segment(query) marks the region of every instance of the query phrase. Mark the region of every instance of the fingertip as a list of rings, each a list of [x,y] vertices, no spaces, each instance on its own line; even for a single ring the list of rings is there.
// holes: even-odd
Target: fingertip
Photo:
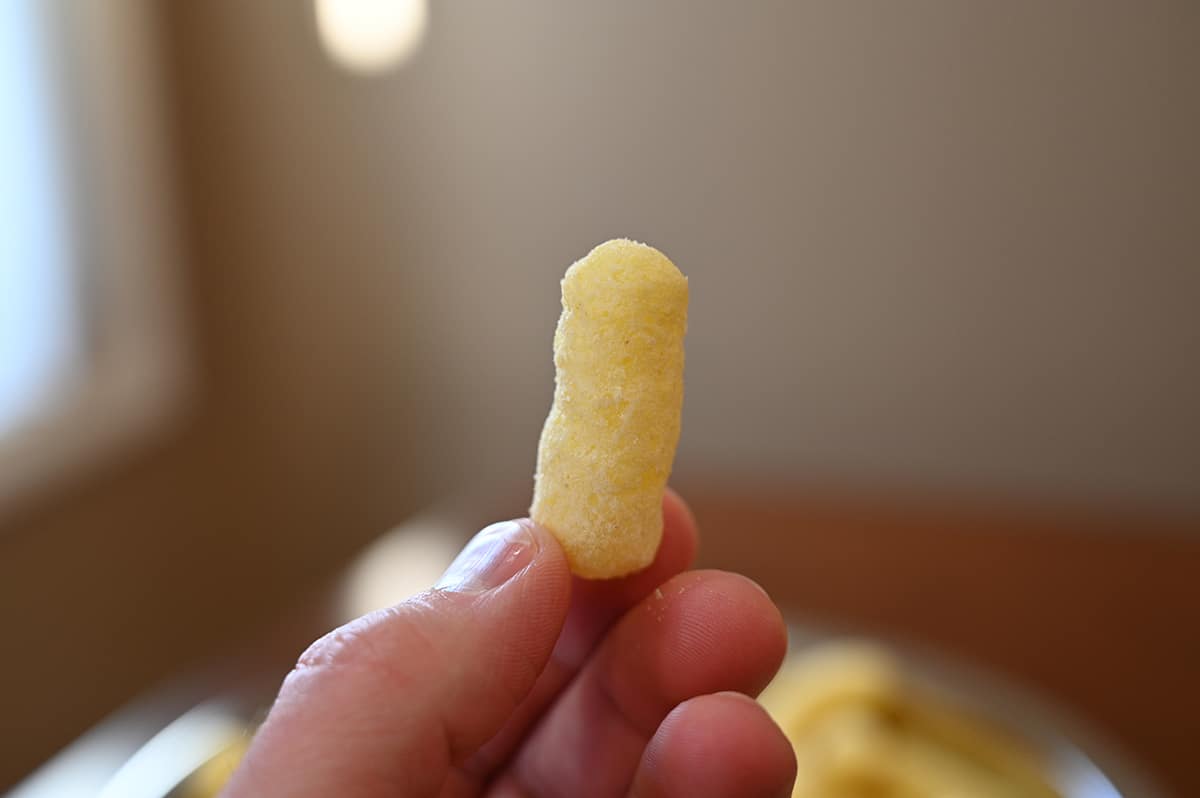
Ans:
[[[778,609],[754,582],[738,574],[706,570],[683,573],[664,583],[625,616],[606,639],[605,647],[597,656],[597,677],[632,723],[650,733],[669,710],[688,698],[731,689],[755,696],[772,680],[786,654],[786,631]]]
[[[744,692],[753,696],[763,690],[785,660],[788,644],[787,628],[781,612],[762,587],[753,580],[741,574],[717,570],[703,570],[682,574],[663,589],[668,596],[677,591],[673,587],[679,582],[678,599],[683,604],[677,611],[686,627],[698,625],[728,645],[734,645],[747,656],[743,660],[755,664],[747,673]]]
[[[788,649],[788,631],[786,622],[781,611],[764,588],[751,578],[737,573],[721,571],[724,577],[739,585],[737,589],[745,594],[744,600],[751,606],[756,617],[760,618],[763,640],[764,660],[768,659],[772,662],[771,675],[775,673],[783,663]]]
[[[569,611],[572,593],[572,577],[565,553],[555,537],[546,528],[527,518],[516,520],[532,540],[534,550],[531,560],[520,573],[482,600],[521,608],[521,619],[507,618],[505,622],[514,624],[514,634],[544,627],[553,630],[551,642],[557,639]],[[520,596],[515,603],[509,604],[518,592]],[[506,597],[505,593],[515,594]]]
[[[796,760],[793,748],[781,730],[758,703],[738,692],[722,692],[697,697],[681,703],[665,718],[648,745],[634,779],[634,794],[638,796],[736,796],[780,798],[790,795],[796,772]]]
[[[529,518],[523,518],[516,521],[528,531],[533,540],[536,548],[534,559],[534,563],[538,569],[552,577],[558,578],[569,587],[570,575],[569,565],[565,552],[556,537],[546,528]]]

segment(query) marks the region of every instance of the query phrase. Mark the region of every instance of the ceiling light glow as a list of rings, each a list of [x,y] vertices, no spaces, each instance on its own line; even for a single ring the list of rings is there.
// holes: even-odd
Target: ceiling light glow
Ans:
[[[360,73],[375,74],[399,66],[416,52],[428,26],[428,0],[315,0],[317,30],[322,44],[329,55],[342,66]]]

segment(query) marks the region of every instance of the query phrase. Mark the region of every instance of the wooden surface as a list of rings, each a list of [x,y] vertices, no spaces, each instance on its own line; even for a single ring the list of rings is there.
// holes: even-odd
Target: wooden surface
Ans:
[[[796,619],[831,622],[910,639],[1003,673],[1057,702],[1116,741],[1164,785],[1182,795],[1200,795],[1200,771],[1194,753],[1200,725],[1200,525],[1187,521],[1100,517],[1067,513],[998,511],[994,508],[820,498],[782,491],[734,493],[693,488],[686,493],[702,529],[701,564],[740,571],[758,580],[787,612]]]

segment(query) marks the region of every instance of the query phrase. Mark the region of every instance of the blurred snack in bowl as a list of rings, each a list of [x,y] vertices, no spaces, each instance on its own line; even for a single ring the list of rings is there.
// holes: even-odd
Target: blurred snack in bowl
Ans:
[[[793,743],[798,762],[798,776],[793,795],[797,798],[1065,798],[1052,784],[1050,773],[1038,752],[1017,736],[935,694],[910,677],[898,656],[879,644],[857,640],[838,640],[809,647],[791,657],[760,699]]]
[[[229,745],[205,763],[171,794],[169,798],[216,798],[230,779],[235,769],[248,749],[253,730],[248,731],[230,740]]]

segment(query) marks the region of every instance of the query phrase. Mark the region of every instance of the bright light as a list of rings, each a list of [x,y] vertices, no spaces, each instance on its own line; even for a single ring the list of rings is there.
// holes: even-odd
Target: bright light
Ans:
[[[38,0],[0,1],[0,187],[0,328],[0,436],[22,425],[47,407],[74,364],[78,351],[79,322],[74,293],[74,276],[71,263],[61,156],[57,150],[51,65],[43,48],[42,7]]]
[[[344,584],[340,603],[344,618],[349,619],[395,604],[416,593],[430,588],[453,560],[462,541],[459,531],[450,523],[433,515],[415,518],[391,531],[371,545],[354,563]]]
[[[359,72],[376,73],[398,65],[414,54],[425,33],[428,23],[428,0],[315,0],[317,30],[323,46],[334,59],[346,67]]]

